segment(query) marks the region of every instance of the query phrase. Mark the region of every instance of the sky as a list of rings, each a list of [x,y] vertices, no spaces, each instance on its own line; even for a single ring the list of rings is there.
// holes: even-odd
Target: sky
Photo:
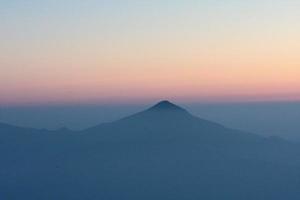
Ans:
[[[221,1],[217,0],[167,0],[163,1],[155,0],[149,1],[137,0],[112,0],[108,1],[94,0],[39,0],[0,0],[0,36],[1,40],[0,51],[0,105],[100,104],[114,103],[151,102],[161,99],[189,102],[282,101],[300,101],[300,11],[300,0],[254,0],[250,1],[234,0]]]

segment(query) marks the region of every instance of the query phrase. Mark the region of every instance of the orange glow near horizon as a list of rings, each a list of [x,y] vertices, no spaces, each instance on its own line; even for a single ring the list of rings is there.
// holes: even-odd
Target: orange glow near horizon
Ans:
[[[72,10],[60,10],[54,6],[41,18],[40,7],[48,7],[42,3],[32,10],[25,7],[8,7],[2,18],[2,31],[0,36],[5,39],[0,48],[0,105],[91,103],[132,102],[143,102],[164,99],[183,101],[288,101],[300,101],[300,33],[298,3],[290,0],[274,2],[270,8],[270,1],[254,1],[250,2],[228,2],[225,7],[222,3],[175,3],[171,5],[156,2],[149,5],[130,3],[120,6],[110,3],[87,3],[88,11],[83,12],[81,2],[71,6]],[[74,15],[76,8],[78,15]],[[52,16],[54,12],[58,16]]]
[[[97,71],[79,75],[71,74],[58,77],[39,77],[35,79],[29,79],[19,80],[18,84],[11,83],[9,86],[5,87],[6,91],[2,89],[6,94],[1,97],[2,104],[51,103],[87,103],[128,102],[134,102],[164,99],[171,99],[183,101],[255,101],[300,100],[299,90],[300,86],[300,82],[298,78],[299,71],[291,68],[289,73],[284,69],[276,71],[270,71],[273,69],[261,69],[237,70],[228,71],[227,67],[224,71],[218,70],[219,73],[215,73],[213,69],[194,69],[183,69],[173,70],[172,73],[162,71],[158,73],[154,71],[142,72],[144,71],[125,72],[119,71],[113,74],[106,74],[102,76],[100,72]]]

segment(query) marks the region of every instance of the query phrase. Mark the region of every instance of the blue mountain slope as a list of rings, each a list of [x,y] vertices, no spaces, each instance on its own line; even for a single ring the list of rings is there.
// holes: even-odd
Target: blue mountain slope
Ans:
[[[276,138],[266,138],[253,134],[230,129],[216,123],[201,119],[194,116],[182,108],[167,101],[163,101],[146,110],[111,123],[101,124],[78,133],[48,132],[9,127],[5,125],[0,125],[0,141],[7,141],[0,144],[1,167],[0,165],[0,199],[88,199],[92,200],[101,199],[147,199],[206,199],[210,200],[228,199],[263,200],[300,199],[299,189],[300,185],[300,148],[295,144]],[[14,140],[8,140],[13,136]]]

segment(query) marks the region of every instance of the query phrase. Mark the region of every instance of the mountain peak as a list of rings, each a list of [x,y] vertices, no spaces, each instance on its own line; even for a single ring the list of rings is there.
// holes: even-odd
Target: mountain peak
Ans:
[[[161,101],[156,104],[149,109],[150,110],[154,110],[163,111],[161,110],[170,111],[185,111],[184,109],[174,104],[167,100],[162,100],[164,101]]]

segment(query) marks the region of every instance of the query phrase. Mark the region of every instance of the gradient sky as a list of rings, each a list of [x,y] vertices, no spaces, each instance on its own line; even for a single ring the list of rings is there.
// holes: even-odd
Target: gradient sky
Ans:
[[[228,0],[224,1],[214,0],[167,0],[163,1],[123,0],[43,0],[0,0],[0,35],[1,39],[0,52],[0,105],[52,104],[128,102],[150,101],[161,99],[167,99],[179,101],[239,101],[300,100],[300,1],[294,0]]]

